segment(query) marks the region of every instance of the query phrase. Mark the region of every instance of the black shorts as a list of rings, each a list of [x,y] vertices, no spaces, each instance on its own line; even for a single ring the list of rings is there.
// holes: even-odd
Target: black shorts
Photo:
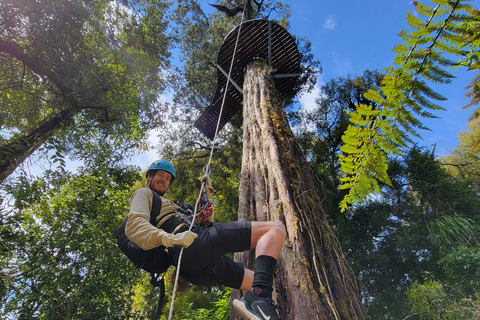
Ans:
[[[244,267],[242,263],[237,263],[224,255],[231,252],[241,252],[251,249],[251,221],[233,221],[235,222],[215,223],[211,227],[199,226],[193,226],[192,231],[198,234],[198,238],[187,248],[183,252],[180,270],[180,275],[193,284],[200,285],[205,285],[218,284],[237,289],[241,286],[244,275]],[[173,259],[174,265],[178,265],[178,259],[181,248],[177,247],[173,249],[174,255]]]

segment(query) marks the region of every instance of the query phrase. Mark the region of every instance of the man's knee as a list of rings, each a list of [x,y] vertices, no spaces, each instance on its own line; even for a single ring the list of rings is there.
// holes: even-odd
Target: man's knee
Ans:
[[[285,237],[286,233],[286,229],[284,225],[281,221],[272,221],[273,224],[275,229],[280,233],[282,233]]]
[[[279,221],[269,221],[269,231],[273,232],[277,238],[285,239],[286,235],[286,229],[283,223]]]
[[[270,221],[266,222],[252,222],[251,227],[252,225],[252,247],[255,247],[258,241],[266,235],[269,238],[278,240],[283,242],[286,236],[286,231],[285,227],[282,222],[278,221]]]

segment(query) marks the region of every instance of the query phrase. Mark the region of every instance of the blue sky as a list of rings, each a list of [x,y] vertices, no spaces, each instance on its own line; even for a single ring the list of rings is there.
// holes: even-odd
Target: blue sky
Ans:
[[[392,50],[395,45],[403,41],[397,34],[403,29],[409,29],[406,19],[406,11],[415,12],[414,6],[410,1],[396,0],[366,0],[362,1],[354,0],[290,0],[292,13],[289,32],[298,36],[306,36],[312,43],[312,51],[317,59],[322,62],[323,72],[319,78],[319,86],[333,78],[360,75],[366,70],[380,70],[391,66],[396,55]],[[436,142],[436,155],[443,155],[458,144],[457,133],[466,129],[467,119],[474,109],[462,110],[462,106],[467,103],[465,96],[465,88],[474,76],[474,71],[468,71],[458,70],[453,73],[458,77],[450,84],[435,89],[449,99],[439,103],[447,111],[439,111],[435,114],[441,118],[421,121],[433,131],[422,130],[418,132],[422,135],[423,140],[418,140],[418,144],[431,149]],[[301,101],[306,105],[311,105],[315,97],[319,92],[318,87],[316,92],[301,97]],[[201,7],[206,11],[210,11],[208,4],[214,1],[200,0]],[[470,1],[473,6],[479,6],[480,0]],[[429,1],[423,1],[426,5],[435,6]]]
[[[305,35],[312,43],[312,50],[316,58],[322,62],[323,72],[319,79],[321,84],[337,77],[351,75],[359,75],[367,69],[373,70],[386,68],[392,65],[396,54],[392,50],[395,45],[403,41],[397,36],[401,30],[409,28],[406,18],[406,11],[415,12],[413,4],[409,1],[391,0],[370,0],[364,1],[342,0],[333,1],[319,0],[296,0],[291,2],[292,15],[290,32],[299,35]],[[442,155],[458,144],[457,133],[466,129],[467,120],[473,109],[462,110],[462,106],[467,103],[465,96],[465,88],[474,76],[474,71],[457,70],[452,73],[458,77],[450,84],[441,86],[435,89],[449,99],[439,103],[447,111],[439,111],[435,114],[441,118],[421,121],[433,131],[419,130],[423,138],[417,143],[430,149],[436,143],[436,155]],[[480,1],[470,1],[476,7],[480,6]],[[306,101],[313,97],[303,97],[301,101]],[[423,1],[427,5],[434,5],[429,1]]]

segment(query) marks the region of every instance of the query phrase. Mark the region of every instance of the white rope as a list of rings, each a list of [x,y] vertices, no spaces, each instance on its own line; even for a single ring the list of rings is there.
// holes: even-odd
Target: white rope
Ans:
[[[241,21],[239,27],[229,71],[221,106],[216,128],[212,144],[208,163],[206,167],[206,173],[209,170],[211,163],[216,138],[219,130],[221,118],[222,115],[227,92],[231,77],[231,73],[233,66],[237,49],[240,34],[245,12],[247,6],[245,4],[242,14]],[[175,298],[178,285],[178,281],[180,274],[180,267],[184,249],[182,246],[179,256],[178,263],[176,270],[176,274],[171,303],[168,320],[172,320]],[[192,222],[188,230],[191,231],[195,221],[197,213],[197,208],[203,193],[205,190],[205,182],[202,183],[198,197],[195,205],[193,219],[192,217]]]

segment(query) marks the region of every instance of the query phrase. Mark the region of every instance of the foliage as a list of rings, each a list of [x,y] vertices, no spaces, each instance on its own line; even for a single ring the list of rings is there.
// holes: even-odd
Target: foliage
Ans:
[[[458,190],[451,190],[447,193],[455,192],[457,206],[464,201],[470,201],[462,207],[452,208],[452,214],[442,216],[427,225],[432,242],[440,248],[440,254],[437,262],[442,271],[441,275],[424,282],[415,282],[408,288],[407,293],[412,310],[420,319],[476,319],[480,316],[478,312],[480,305],[480,295],[478,289],[480,285],[480,244],[478,236],[480,227],[479,216],[476,212],[478,193],[478,151],[471,147],[475,144],[477,131],[476,126],[477,121],[471,121],[468,126],[472,131],[459,133],[459,145],[452,150],[451,154],[439,159],[443,168],[459,182],[460,193],[467,193],[470,189],[471,195],[466,195],[468,200],[461,200]],[[442,202],[442,207],[451,207],[451,202]],[[442,193],[441,197],[448,196]]]
[[[458,136],[459,144],[446,155],[440,158],[439,160],[445,168],[452,176],[467,180],[479,187],[480,175],[480,154],[476,147],[477,137],[480,133],[480,119],[476,119],[470,121],[467,127],[470,130],[465,130],[459,133]]]
[[[400,153],[399,146],[404,146],[412,140],[408,136],[419,136],[416,130],[425,128],[417,117],[435,118],[433,111],[443,109],[434,101],[440,101],[445,99],[442,95],[434,91],[428,84],[449,84],[454,76],[447,71],[447,67],[476,64],[478,51],[478,40],[473,25],[478,25],[478,16],[465,0],[451,1],[434,0],[438,5],[434,8],[415,2],[417,13],[428,18],[426,22],[411,13],[407,13],[407,20],[413,32],[402,30],[399,35],[405,42],[396,46],[394,50],[397,54],[394,65],[388,69],[379,91],[371,90],[365,95],[374,104],[359,104],[354,112],[350,112],[351,124],[342,139],[345,143],[341,150],[340,161],[346,176],[342,178],[342,189],[349,189],[349,194],[342,200],[341,207],[344,211],[348,205],[363,199],[373,192],[380,192],[380,183],[391,184],[387,171],[387,154]],[[459,57],[460,61],[455,62],[453,57]]]
[[[363,300],[368,308],[367,316],[373,319],[403,319],[408,316],[415,317],[411,310],[422,305],[411,305],[426,297],[427,293],[442,293],[445,303],[455,302],[458,319],[468,309],[471,314],[475,308],[475,302],[480,275],[478,267],[478,234],[480,225],[479,198],[475,188],[470,182],[450,177],[429,152],[415,148],[409,151],[405,159],[398,158],[389,160],[389,174],[393,185],[382,185],[382,195],[367,202],[357,205],[348,212],[346,219],[339,220],[341,233],[337,233],[348,261],[358,278]],[[441,291],[427,291],[430,282],[440,284]],[[413,298],[417,289],[419,296]],[[431,299],[438,299],[432,295]]]
[[[174,316],[174,319],[194,319],[217,320],[225,320],[230,319],[230,300],[231,288],[223,288],[223,290],[210,293],[204,291],[202,292],[191,290],[188,292],[183,294],[182,301],[185,302],[178,315]],[[199,303],[194,302],[200,298],[205,301],[204,307],[199,307]]]
[[[78,157],[89,157],[93,155],[83,153],[86,144],[103,144],[102,148],[121,149],[123,153],[130,153],[144,146],[146,131],[160,119],[157,96],[163,88],[161,67],[168,66],[169,48],[170,43],[165,33],[167,26],[164,16],[168,7],[165,1],[125,1],[121,3],[105,1],[54,1],[48,0],[20,2],[7,0],[0,3],[0,24],[2,31],[0,38],[0,103],[2,107],[0,114],[0,155],[1,181],[20,163],[47,140],[55,135],[55,150],[64,154],[71,152]]]
[[[42,178],[32,180],[23,175],[18,180],[8,191],[15,197],[15,207],[10,209],[3,208],[1,218],[1,266],[2,272],[1,291],[5,293],[0,302],[3,315],[7,317],[50,319],[114,319],[124,317],[141,320],[140,312],[136,314],[130,310],[134,307],[134,289],[141,281],[140,274],[117,247],[112,231],[120,224],[128,210],[128,201],[133,183],[139,178],[135,168],[121,168],[117,166],[108,166],[101,170],[80,168],[77,174],[73,174],[62,170],[46,172]]]
[[[310,111],[302,110],[292,113],[291,118],[298,139],[303,151],[309,160],[311,167],[317,178],[319,192],[323,198],[323,204],[331,225],[337,228],[336,232],[342,234],[342,221],[346,214],[339,211],[339,204],[346,192],[338,188],[342,174],[338,156],[340,149],[343,144],[342,137],[349,124],[347,112],[354,110],[356,105],[368,102],[363,94],[370,89],[378,88],[383,75],[376,71],[368,70],[357,76],[353,77],[349,76],[332,79],[321,87],[321,94],[316,99],[314,108]]]
[[[407,294],[412,307],[413,314],[418,319],[438,320],[442,319],[478,319],[479,314],[478,310],[480,305],[480,296],[478,295],[471,297],[464,297],[456,298],[457,291],[450,292],[446,291],[456,288],[446,288],[439,282],[433,280],[421,285],[416,282],[412,287],[408,289]]]
[[[445,305],[445,293],[440,283],[434,281],[430,281],[422,285],[415,284],[407,293],[411,302],[414,307],[412,311],[421,319],[453,319],[448,314],[450,313],[445,309],[449,309]],[[459,314],[456,311],[455,314]]]

